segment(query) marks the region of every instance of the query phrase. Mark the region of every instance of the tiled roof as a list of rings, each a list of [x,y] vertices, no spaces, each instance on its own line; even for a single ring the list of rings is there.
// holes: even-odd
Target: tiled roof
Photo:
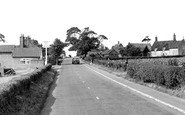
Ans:
[[[0,45],[0,53],[10,53],[14,50],[15,46],[16,45]]]
[[[42,53],[42,49],[40,48],[15,48],[15,50],[13,52],[13,57],[16,58],[40,58],[40,57]]]
[[[176,41],[173,40],[169,41],[155,41],[152,47],[152,51],[156,50],[154,49],[157,48],[157,51],[162,51],[164,47],[166,49],[164,50],[174,49],[178,48],[179,45],[185,41]]]
[[[119,54],[115,49],[109,49],[111,50],[107,50],[101,53],[105,55],[107,54],[107,55],[111,53],[113,51],[117,52]]]
[[[142,52],[147,46],[148,48],[151,52],[151,44],[147,44],[139,43],[129,43],[132,45],[141,49]]]

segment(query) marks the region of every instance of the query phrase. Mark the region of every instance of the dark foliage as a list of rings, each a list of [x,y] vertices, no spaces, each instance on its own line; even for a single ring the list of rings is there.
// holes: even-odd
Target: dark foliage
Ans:
[[[102,40],[106,39],[108,38],[103,35],[98,35],[93,31],[92,31],[87,27],[86,29],[85,27],[83,31],[82,31],[76,27],[73,27],[67,30],[67,37],[66,42],[68,42],[72,45],[69,49],[69,51],[77,51],[77,55],[79,56],[81,55],[85,55],[85,57],[90,50],[91,52],[91,49],[98,49],[100,46]]]

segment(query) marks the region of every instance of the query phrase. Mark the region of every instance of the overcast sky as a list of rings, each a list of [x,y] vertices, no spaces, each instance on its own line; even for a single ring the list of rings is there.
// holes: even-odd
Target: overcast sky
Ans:
[[[151,42],[152,44],[157,34],[159,40],[170,40],[173,38],[173,34],[176,33],[177,37],[177,40],[182,40],[185,35],[185,0],[0,0],[0,33],[4,34],[8,44],[19,44],[19,38],[21,34],[29,35],[32,39],[36,39],[41,43],[44,41],[48,41],[53,42],[55,38],[59,38],[64,42],[66,38],[66,30],[72,27],[78,27],[81,29],[88,27],[98,33],[107,36],[108,40],[103,43],[110,48],[113,45],[120,41],[124,46],[128,44],[128,42],[135,43],[140,43],[145,36],[149,36],[149,38],[153,40]]]

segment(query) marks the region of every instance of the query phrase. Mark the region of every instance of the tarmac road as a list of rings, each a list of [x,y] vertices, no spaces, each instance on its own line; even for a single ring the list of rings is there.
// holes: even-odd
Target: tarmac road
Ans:
[[[68,58],[64,60],[62,66],[58,69],[59,75],[57,76],[56,83],[52,86],[51,91],[43,109],[40,115],[181,115],[183,111],[181,112],[177,110],[172,107],[166,106],[166,105],[144,95],[139,94],[137,91],[132,91],[132,90],[106,78],[107,77],[117,81],[125,84],[136,89],[154,97],[163,101],[164,97],[164,102],[168,104],[168,102],[176,107],[175,103],[179,104],[180,110],[184,110],[185,101],[180,99],[176,98],[170,96],[150,89],[125,80],[123,78],[119,78],[107,72],[92,67],[87,64],[73,65],[71,63],[71,59]]]

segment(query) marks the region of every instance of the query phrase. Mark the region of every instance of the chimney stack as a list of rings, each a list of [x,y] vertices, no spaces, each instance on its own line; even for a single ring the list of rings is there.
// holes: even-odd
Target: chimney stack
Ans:
[[[24,34],[21,34],[20,39],[20,48],[24,48],[24,38],[25,40]]]
[[[176,37],[175,32],[173,36],[173,41],[176,41]]]
[[[155,40],[156,41],[158,41],[158,37],[156,35]]]

